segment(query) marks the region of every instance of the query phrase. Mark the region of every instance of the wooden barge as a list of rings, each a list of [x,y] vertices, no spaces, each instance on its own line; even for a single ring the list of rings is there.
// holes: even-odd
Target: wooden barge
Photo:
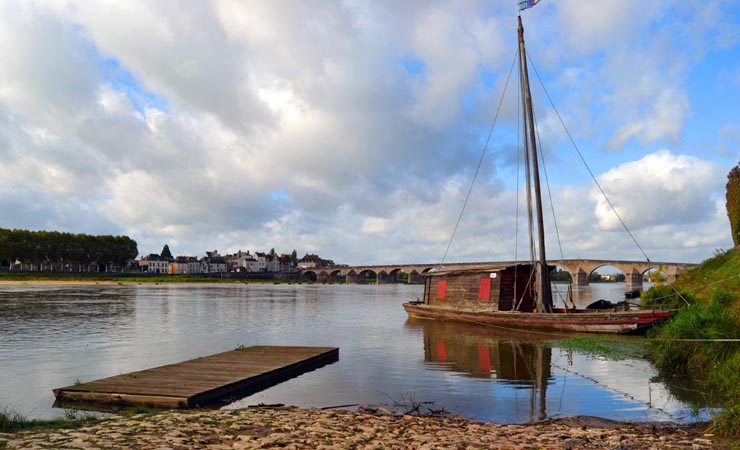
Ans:
[[[535,293],[533,288],[534,264],[522,263],[516,265],[483,267],[475,269],[443,271],[426,274],[424,296],[420,300],[403,304],[404,308],[410,317],[475,323],[509,328],[551,330],[597,333],[643,333],[652,326],[670,318],[674,312],[665,310],[626,310],[622,307],[601,310],[553,308],[551,312],[537,311]]]

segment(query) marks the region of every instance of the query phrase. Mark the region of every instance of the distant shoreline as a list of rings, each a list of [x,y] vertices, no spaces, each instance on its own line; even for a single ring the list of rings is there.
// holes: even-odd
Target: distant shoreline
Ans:
[[[264,276],[257,278],[242,277],[238,278],[232,277],[209,277],[198,275],[149,275],[127,274],[102,274],[94,273],[90,274],[42,273],[31,273],[27,272],[17,273],[1,272],[0,277],[0,285],[17,284],[106,284],[110,285],[123,284],[203,284],[241,283],[277,284],[292,283],[296,284],[303,283],[308,283],[308,281],[296,279],[283,279]]]

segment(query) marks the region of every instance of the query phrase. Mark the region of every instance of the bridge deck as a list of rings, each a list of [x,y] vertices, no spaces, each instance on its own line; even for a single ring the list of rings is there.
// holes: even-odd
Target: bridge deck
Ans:
[[[338,360],[338,348],[322,347],[254,346],[141,371],[129,373],[53,390],[57,400],[65,403],[76,402],[109,405],[143,405],[170,408],[189,408],[219,401],[229,396],[246,396]]]

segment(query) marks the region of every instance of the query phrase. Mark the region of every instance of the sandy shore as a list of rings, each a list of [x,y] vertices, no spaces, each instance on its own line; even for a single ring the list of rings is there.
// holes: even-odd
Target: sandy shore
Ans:
[[[252,449],[275,448],[298,449],[531,449],[709,449],[725,448],[719,440],[706,432],[704,424],[681,426],[643,423],[631,424],[595,419],[579,418],[529,425],[501,425],[474,421],[454,416],[424,417],[409,415],[395,416],[382,410],[353,412],[342,410],[322,410],[282,407],[278,408],[253,408],[225,411],[172,411],[149,415],[142,414],[130,417],[114,416],[92,426],[70,430],[36,430],[0,435],[0,448],[15,449],[161,449]]]

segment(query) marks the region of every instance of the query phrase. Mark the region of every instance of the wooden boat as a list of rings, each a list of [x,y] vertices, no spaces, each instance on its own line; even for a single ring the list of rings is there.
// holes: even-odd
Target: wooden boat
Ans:
[[[468,322],[503,327],[620,334],[645,332],[649,328],[670,318],[675,311],[629,309],[621,305],[608,309],[585,309],[553,308],[549,273],[553,268],[546,263],[545,241],[538,161],[531,95],[527,70],[527,61],[522,21],[519,14],[518,22],[520,79],[523,107],[524,135],[524,147],[527,183],[527,200],[531,209],[529,229],[533,231],[536,219],[537,241],[536,246],[534,235],[530,234],[530,261],[506,265],[426,273],[424,298],[404,304],[404,308],[410,317]]]

